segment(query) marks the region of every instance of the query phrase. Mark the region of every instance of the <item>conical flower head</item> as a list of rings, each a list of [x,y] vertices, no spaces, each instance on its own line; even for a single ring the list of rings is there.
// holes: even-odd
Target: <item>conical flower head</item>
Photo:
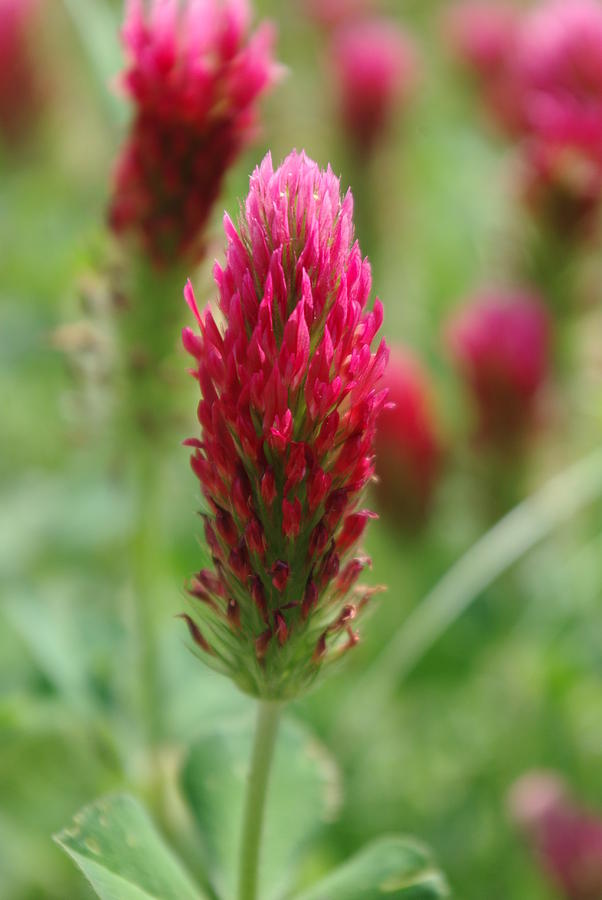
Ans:
[[[135,106],[134,121],[117,165],[109,219],[115,232],[133,234],[154,263],[167,266],[183,258],[198,256],[203,247],[203,232],[226,173],[255,132],[257,98],[273,83],[279,71],[271,56],[275,33],[267,23],[248,38],[249,12],[247,0],[147,0],[128,0],[123,40],[130,61],[121,83]]]
[[[490,289],[479,295],[453,316],[447,331],[448,346],[454,361],[467,386],[476,413],[478,441],[502,452],[514,448],[527,437],[535,422],[539,395],[548,375],[551,329],[549,316],[539,297],[522,291]]]
[[[200,332],[184,329],[184,344],[195,360],[194,374],[202,390],[198,411],[201,436],[188,442],[194,449],[192,463],[206,501],[205,530],[214,568],[200,572],[192,581],[193,609],[187,620],[194,640],[208,659],[250,693],[272,698],[292,696],[308,688],[322,668],[358,641],[352,624],[362,610],[370,591],[350,591],[368,561],[355,550],[371,513],[361,508],[361,496],[373,473],[372,447],[376,422],[387,393],[378,386],[388,358],[383,341],[373,354],[371,344],[382,322],[382,307],[377,299],[371,312],[366,310],[371,288],[370,268],[353,237],[351,194],[341,198],[339,182],[330,170],[323,171],[304,155],[293,152],[275,172],[269,154],[253,175],[237,228],[227,216],[224,223],[228,242],[225,268],[214,267],[219,294],[219,316],[208,309],[199,314],[190,284],[185,292]]]

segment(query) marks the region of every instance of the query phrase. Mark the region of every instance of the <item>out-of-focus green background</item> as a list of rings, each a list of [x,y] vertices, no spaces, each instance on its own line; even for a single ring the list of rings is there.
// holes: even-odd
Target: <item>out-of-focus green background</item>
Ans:
[[[294,706],[293,713],[311,726],[340,767],[340,807],[334,821],[325,824],[306,853],[306,880],[343,859],[372,837],[391,830],[413,833],[431,845],[457,896],[466,900],[542,900],[553,897],[507,817],[505,796],[513,780],[532,767],[557,768],[584,799],[602,808],[602,508],[595,504],[559,528],[477,598],[403,679],[378,667],[379,655],[431,587],[492,523],[471,454],[462,447],[466,416],[461,390],[442,349],[440,324],[461,299],[481,283],[503,279],[525,233],[513,194],[507,147],[487,129],[442,44],[439,14],[443,3],[391,1],[388,12],[412,32],[421,56],[419,86],[403,122],[371,166],[370,228],[358,236],[372,257],[375,289],[386,307],[386,338],[416,348],[431,369],[450,457],[426,529],[409,535],[379,521],[366,538],[374,582],[388,585],[363,631],[363,641],[337,676]],[[0,894],[5,900],[74,899],[92,896],[82,877],[49,838],[81,805],[116,787],[137,790],[147,763],[138,717],[138,645],[130,575],[135,508],[131,474],[139,448],[120,419],[114,315],[101,274],[108,255],[103,227],[111,168],[127,118],[127,104],[114,100],[95,72],[121,66],[117,37],[107,42],[106,16],[120,23],[120,3],[96,3],[102,15],[93,35],[78,32],[60,0],[47,0],[38,50],[50,101],[36,140],[17,154],[0,154],[0,586]],[[157,550],[148,573],[162,643],[157,661],[160,682],[162,743],[167,767],[202,726],[248,713],[249,701],[192,657],[176,614],[182,608],[184,579],[200,565],[197,485],[180,442],[195,431],[196,390],[174,333],[172,397],[162,440],[147,448],[156,496],[151,525]],[[234,215],[252,169],[269,148],[277,161],[295,146],[350,180],[344,144],[337,130],[324,36],[304,18],[295,0],[257,0],[258,16],[269,14],[279,27],[278,55],[288,73],[264,104],[261,137],[232,170],[214,217],[214,257],[222,253],[220,222],[224,208]],[[590,300],[568,322],[577,351],[564,374],[550,433],[535,447],[522,492],[531,492],[597,446],[602,424],[601,355],[602,293],[599,258],[584,259],[582,277]],[[200,300],[211,297],[210,261],[194,276]],[[163,298],[183,307],[181,294]]]

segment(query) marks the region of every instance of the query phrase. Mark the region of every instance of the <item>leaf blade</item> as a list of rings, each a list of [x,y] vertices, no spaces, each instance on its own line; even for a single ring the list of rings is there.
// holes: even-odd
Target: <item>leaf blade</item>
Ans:
[[[164,843],[142,805],[130,795],[118,794],[97,801],[76,814],[73,826],[54,836],[55,841],[77,864],[102,900],[202,900],[203,896],[185,871],[180,863]]]
[[[295,900],[331,900],[335,897],[339,900],[376,900],[384,898],[402,898],[406,900],[439,900],[450,895],[444,876],[435,866],[429,851],[413,839],[400,836],[386,836],[369,844],[319,883],[296,897]]]

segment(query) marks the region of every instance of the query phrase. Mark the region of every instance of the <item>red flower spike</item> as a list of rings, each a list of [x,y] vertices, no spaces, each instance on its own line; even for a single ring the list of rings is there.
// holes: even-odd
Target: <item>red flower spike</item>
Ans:
[[[339,94],[340,115],[348,137],[362,155],[369,154],[388,129],[395,113],[407,104],[416,80],[416,54],[410,39],[394,22],[375,19],[346,25],[335,31],[331,51],[334,68],[334,78]]]
[[[360,572],[353,569],[338,577],[341,553],[349,554],[369,514],[355,512],[373,469],[373,442],[378,417],[386,402],[386,391],[379,386],[389,354],[382,342],[372,353],[371,346],[382,320],[382,305],[366,311],[371,287],[370,268],[353,237],[351,194],[341,197],[339,183],[330,170],[322,171],[303,154],[292,153],[276,171],[268,155],[253,176],[237,227],[227,216],[224,223],[228,243],[225,265],[215,267],[220,327],[210,308],[200,313],[190,284],[184,294],[198,326],[182,338],[194,361],[193,373],[201,393],[198,414],[200,433],[193,441],[193,467],[209,509],[207,533],[217,570],[215,583],[206,589],[222,612],[225,597],[235,597],[237,607],[210,620],[212,638],[228,671],[243,689],[255,695],[281,699],[301,693],[315,681],[315,651],[323,634],[321,658],[339,654],[336,636],[329,648],[325,636],[330,625],[348,617],[346,592]],[[201,619],[213,611],[203,602],[193,610]]]
[[[205,226],[221,189],[225,174],[255,134],[257,100],[277,78],[279,71],[272,58],[274,30],[266,23],[250,38],[247,33],[249,16],[245,0],[128,0],[122,38],[129,63],[122,77],[122,88],[134,105],[134,115],[129,134],[117,163],[109,219],[116,234],[132,234],[156,266],[171,265],[184,258],[194,259],[202,253]],[[189,332],[185,344],[198,359],[199,347]]]

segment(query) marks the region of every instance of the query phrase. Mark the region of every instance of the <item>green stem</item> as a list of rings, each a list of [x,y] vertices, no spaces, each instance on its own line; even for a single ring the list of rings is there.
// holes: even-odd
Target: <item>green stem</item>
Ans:
[[[258,705],[257,721],[244,809],[241,844],[239,880],[239,900],[256,900],[260,850],[264,815],[269,778],[282,704],[276,702],[259,700]]]
[[[160,667],[155,602],[155,570],[158,553],[156,534],[159,519],[157,515],[159,475],[148,456],[141,451],[139,455],[136,488],[137,519],[132,550],[132,570],[138,649],[140,702],[144,729],[149,744],[152,748],[160,737],[161,727]]]

